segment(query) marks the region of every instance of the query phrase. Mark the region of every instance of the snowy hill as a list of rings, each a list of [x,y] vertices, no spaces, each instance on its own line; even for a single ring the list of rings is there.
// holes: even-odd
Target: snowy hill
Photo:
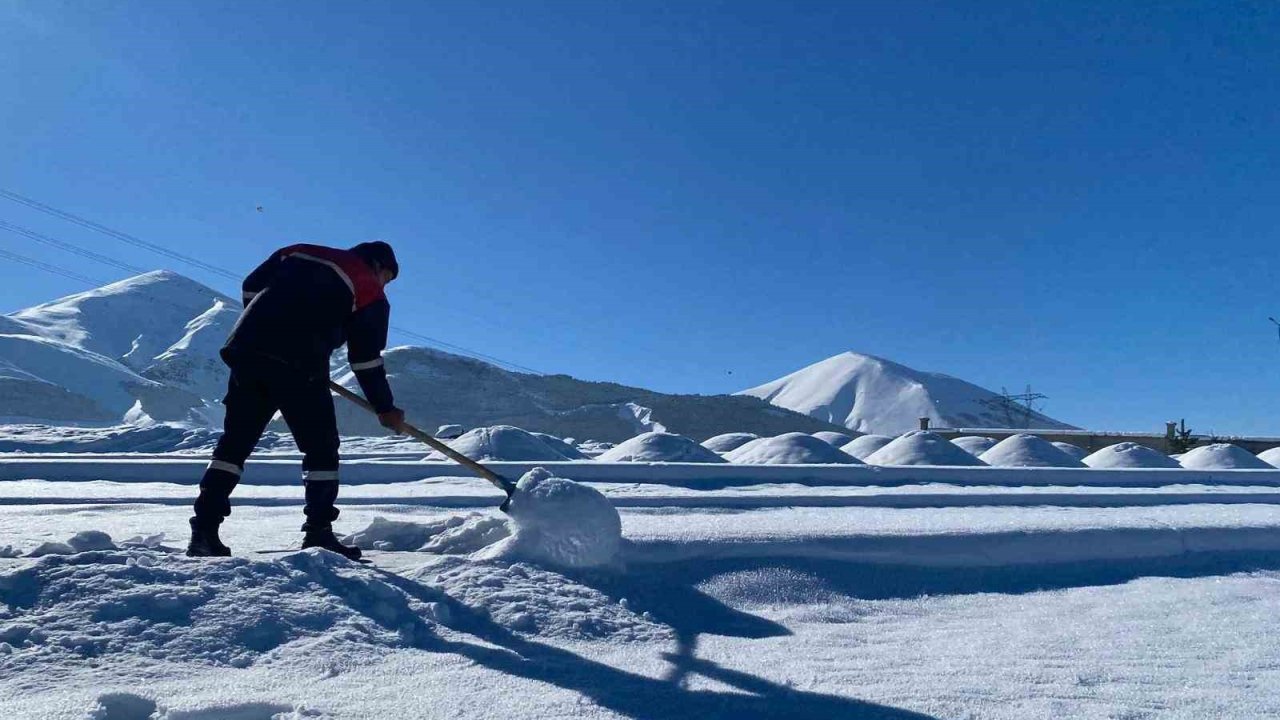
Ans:
[[[211,395],[209,378],[190,384],[174,369],[179,362],[202,367],[209,376],[209,360],[216,360],[217,345],[206,339],[222,333],[230,300],[209,288],[171,272],[159,270],[0,317],[0,416],[7,420],[37,420],[70,423],[103,423],[124,420],[184,420]],[[194,319],[206,318],[200,325]]]
[[[1001,396],[971,383],[942,374],[922,372],[888,360],[846,351],[774,381],[742,391],[740,395],[761,398],[775,405],[858,431],[888,434],[897,434],[919,428],[919,417],[929,417],[935,427],[1008,427],[1012,423],[1000,406]],[[1069,429],[1073,426],[1033,412],[1029,427]],[[1014,420],[1020,424],[1023,419],[1020,414]]]
[[[411,422],[427,429],[454,422],[469,427],[508,425],[559,436],[620,442],[646,432],[672,432],[700,441],[725,432],[742,431],[768,436],[794,431],[811,432],[834,429],[831,424],[745,396],[672,395],[613,383],[585,381],[565,375],[538,375],[510,372],[485,362],[422,347],[396,347],[385,352],[386,368],[399,405],[405,409]],[[378,435],[384,432],[370,415],[346,402],[337,404],[341,432],[351,435]],[[356,388],[354,376],[347,369],[334,376],[339,383]]]

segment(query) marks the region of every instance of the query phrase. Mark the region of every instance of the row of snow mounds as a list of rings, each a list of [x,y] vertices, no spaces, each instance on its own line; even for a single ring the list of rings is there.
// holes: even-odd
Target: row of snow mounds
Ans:
[[[796,432],[753,440],[726,454],[725,459],[734,464],[863,464],[860,460],[811,435]]]

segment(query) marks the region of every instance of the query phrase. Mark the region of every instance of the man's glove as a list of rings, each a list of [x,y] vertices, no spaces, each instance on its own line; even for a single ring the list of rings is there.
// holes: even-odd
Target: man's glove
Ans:
[[[405,421],[405,415],[404,411],[398,408],[392,408],[391,410],[378,414],[379,423],[384,427],[392,430],[399,434],[402,426]]]

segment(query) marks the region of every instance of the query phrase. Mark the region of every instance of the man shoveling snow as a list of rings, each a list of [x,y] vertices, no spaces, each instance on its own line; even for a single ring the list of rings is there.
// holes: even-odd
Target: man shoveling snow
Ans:
[[[392,248],[385,242],[367,242],[346,250],[310,245],[295,245],[276,251],[243,281],[245,308],[220,354],[231,371],[225,403],[224,431],[202,480],[190,523],[192,532],[188,556],[228,556],[231,552],[218,536],[219,525],[230,512],[230,498],[247,460],[275,412],[280,411],[304,457],[305,515],[303,548],[321,547],[358,560],[361,549],[342,545],[333,533],[332,522],[338,517],[339,439],[329,380],[329,355],[346,342],[349,361],[361,388],[382,425],[397,431],[404,421],[404,413],[395,407],[381,355],[386,346],[390,309],[383,288],[398,276],[399,268]]]

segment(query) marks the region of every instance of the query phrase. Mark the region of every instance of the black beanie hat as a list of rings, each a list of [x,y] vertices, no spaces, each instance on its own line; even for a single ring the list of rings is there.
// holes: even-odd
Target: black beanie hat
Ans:
[[[349,250],[361,257],[364,261],[372,266],[377,266],[392,271],[393,277],[398,277],[399,271],[399,265],[393,250],[389,244],[383,241],[362,242]]]

